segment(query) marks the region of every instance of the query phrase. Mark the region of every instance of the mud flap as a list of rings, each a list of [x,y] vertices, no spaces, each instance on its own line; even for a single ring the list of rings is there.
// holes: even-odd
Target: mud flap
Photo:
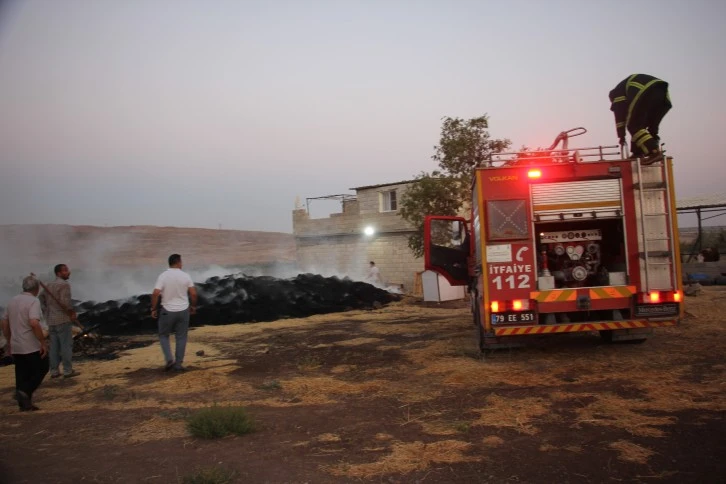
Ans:
[[[653,332],[652,328],[632,328],[634,329],[611,330],[601,330],[600,335],[603,340],[607,342],[633,341],[644,342]]]

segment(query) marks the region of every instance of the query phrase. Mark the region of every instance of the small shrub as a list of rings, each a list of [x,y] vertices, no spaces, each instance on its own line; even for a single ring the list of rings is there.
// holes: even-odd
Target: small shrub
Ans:
[[[215,466],[211,467],[198,468],[193,473],[186,476],[182,479],[183,484],[226,484],[231,483],[236,476],[236,472],[225,468]]]
[[[221,407],[216,406],[202,409],[191,415],[187,423],[188,430],[193,436],[207,439],[220,438],[229,435],[242,435],[250,432],[254,430],[252,421],[243,407]]]

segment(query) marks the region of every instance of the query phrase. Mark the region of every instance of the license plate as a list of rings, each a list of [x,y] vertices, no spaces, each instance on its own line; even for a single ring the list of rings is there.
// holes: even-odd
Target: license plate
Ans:
[[[535,313],[531,311],[521,311],[517,312],[496,313],[491,315],[491,320],[492,324],[501,324],[524,323],[534,323],[536,320]]]
[[[676,303],[665,303],[661,304],[651,304],[635,305],[635,317],[650,317],[673,316],[677,315],[679,312],[679,305]]]

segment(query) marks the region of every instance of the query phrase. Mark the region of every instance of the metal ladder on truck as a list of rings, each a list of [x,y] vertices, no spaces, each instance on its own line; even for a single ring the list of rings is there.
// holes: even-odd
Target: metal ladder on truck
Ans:
[[[641,237],[642,251],[641,278],[644,283],[644,291],[660,290],[673,291],[678,287],[676,268],[676,261],[672,258],[679,256],[674,253],[674,230],[672,220],[672,206],[670,186],[672,182],[669,177],[668,163],[672,160],[664,155],[663,160],[649,165],[644,165],[641,158],[635,159],[638,178],[633,187],[637,192],[639,208],[639,222],[641,230]]]

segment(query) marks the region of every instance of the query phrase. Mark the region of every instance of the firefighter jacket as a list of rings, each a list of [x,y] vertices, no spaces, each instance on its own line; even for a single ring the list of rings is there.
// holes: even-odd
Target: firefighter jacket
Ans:
[[[624,138],[626,127],[629,123],[633,111],[643,93],[655,84],[663,84],[666,89],[668,85],[665,81],[646,74],[633,74],[619,83],[609,94],[609,98],[611,102],[611,111],[614,111],[617,133],[619,138]]]

